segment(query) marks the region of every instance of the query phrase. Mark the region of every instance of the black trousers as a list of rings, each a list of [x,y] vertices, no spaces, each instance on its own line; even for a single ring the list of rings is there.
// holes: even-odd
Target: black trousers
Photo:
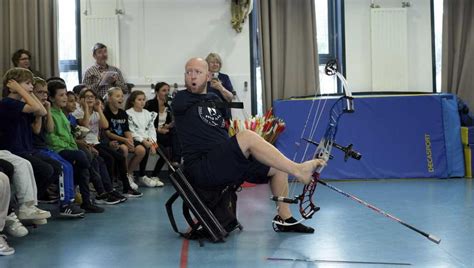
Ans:
[[[19,153],[17,155],[27,160],[31,163],[33,170],[37,187],[37,191],[38,199],[41,199],[45,196],[47,188],[54,182],[59,181],[59,177],[62,172],[62,165],[57,161],[46,156],[38,154],[26,153]]]
[[[79,150],[63,150],[59,152],[59,155],[65,159],[73,165],[74,175],[74,182],[79,185],[80,192],[82,196],[83,202],[90,203],[90,193],[89,186],[90,172],[89,174],[90,163],[86,155],[83,151]]]
[[[93,147],[99,152],[99,154],[103,159],[108,169],[109,175],[117,177],[122,183],[123,187],[123,191],[125,192],[131,189],[130,184],[128,180],[127,173],[127,162],[124,156],[119,152],[104,144],[98,144]]]
[[[0,172],[1,172],[5,173],[8,177],[10,182],[11,185],[12,183],[12,178],[14,171],[14,166],[9,162],[5,160],[1,159],[0,160]],[[17,207],[18,203],[15,196],[13,195],[11,195],[8,214],[10,214],[10,212],[13,212],[15,207]]]

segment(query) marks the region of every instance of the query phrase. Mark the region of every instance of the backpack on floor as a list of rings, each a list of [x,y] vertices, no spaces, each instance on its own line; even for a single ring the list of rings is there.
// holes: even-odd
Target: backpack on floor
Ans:
[[[195,188],[196,192],[201,198],[203,202],[211,211],[219,222],[228,233],[236,229],[239,225],[236,214],[237,196],[236,191],[241,187],[238,185],[229,185],[224,187],[210,190],[208,189]]]
[[[171,224],[174,231],[178,233],[186,239],[199,240],[201,247],[203,240],[209,240],[213,242],[224,242],[229,233],[237,228],[242,230],[242,227],[238,221],[236,215],[236,207],[237,199],[236,190],[240,187],[237,185],[229,185],[219,189],[207,189],[193,188],[182,171],[178,168],[170,174],[170,180],[176,191],[166,203],[166,209]],[[178,197],[182,197],[183,203],[182,210],[184,218],[191,228],[186,232],[180,232],[177,227],[172,208],[172,206]]]

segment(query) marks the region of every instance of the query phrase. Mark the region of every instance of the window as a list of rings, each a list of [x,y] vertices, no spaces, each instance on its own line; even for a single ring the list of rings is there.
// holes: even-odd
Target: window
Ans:
[[[343,0],[313,0],[315,4],[317,35],[318,52],[319,56],[320,84],[321,94],[327,94],[339,92],[340,85],[335,76],[328,76],[324,74],[324,67],[328,60],[334,59],[338,59],[341,74],[344,74],[343,44],[343,32],[342,28],[343,22]],[[254,6],[253,11],[250,15],[251,56],[251,60],[252,102],[252,114],[262,114],[262,92],[261,71],[258,35],[258,12],[254,12],[258,7],[254,0]]]
[[[344,73],[342,69],[343,68],[342,39],[342,17],[341,13],[342,7],[342,0],[314,0],[315,7],[317,34],[317,41],[319,58],[320,82],[320,94],[327,94],[340,92],[336,76],[327,76],[324,72],[324,67],[327,62],[332,59],[338,59],[340,69],[339,72]]]
[[[66,81],[67,88],[71,90],[75,85],[79,84],[79,74],[78,53],[79,49],[77,39],[78,34],[77,21],[77,17],[78,0],[62,0],[58,2],[58,12],[59,16],[58,21],[58,39],[59,63],[60,77]]]
[[[443,13],[443,0],[434,0],[433,4],[434,10],[434,32],[435,54],[435,80],[436,92],[441,92],[441,81],[442,47],[442,35]]]

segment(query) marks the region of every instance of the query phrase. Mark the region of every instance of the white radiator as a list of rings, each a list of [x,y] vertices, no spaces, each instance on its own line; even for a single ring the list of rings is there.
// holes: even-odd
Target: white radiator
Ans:
[[[408,61],[407,22],[407,12],[406,8],[371,8],[371,48],[372,70],[372,91],[408,91]]]
[[[82,66],[82,70],[85,71],[89,66],[93,65],[95,61],[92,55],[92,48],[97,42],[105,44],[107,46],[108,56],[108,64],[116,66],[120,66],[119,53],[119,23],[118,16],[108,17],[82,16],[84,23],[82,24],[81,35],[81,46]]]

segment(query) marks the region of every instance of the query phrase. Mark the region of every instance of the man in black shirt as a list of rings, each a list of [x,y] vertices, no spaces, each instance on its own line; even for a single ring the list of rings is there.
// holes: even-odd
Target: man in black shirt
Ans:
[[[273,146],[254,132],[246,130],[241,131],[236,135],[230,138],[225,127],[225,121],[222,115],[222,111],[209,103],[222,101],[217,95],[207,92],[207,82],[210,78],[207,62],[200,58],[192,58],[185,64],[185,76],[186,90],[179,91],[174,98],[172,105],[178,135],[181,142],[185,169],[191,182],[199,187],[210,188],[246,181],[260,183],[270,182],[271,190],[274,196],[288,196],[288,174],[292,174],[299,181],[306,184],[312,180],[313,171],[320,166],[325,164],[324,160],[315,159],[302,163],[295,163],[287,158]],[[278,202],[278,216],[287,223],[294,223],[297,221],[293,218],[288,203]],[[281,231],[292,231],[308,233],[314,232],[313,228],[299,224],[289,226],[279,226]]]

